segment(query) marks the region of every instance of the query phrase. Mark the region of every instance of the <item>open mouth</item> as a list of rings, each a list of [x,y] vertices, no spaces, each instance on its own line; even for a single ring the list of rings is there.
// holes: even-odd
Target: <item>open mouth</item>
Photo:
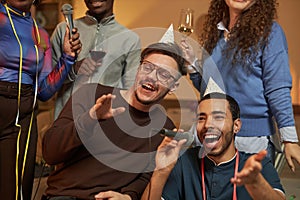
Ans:
[[[221,136],[222,135],[210,134],[206,134],[204,137],[204,141],[206,144],[210,143],[214,143],[218,142]]]
[[[142,84],[142,88],[150,91],[155,91],[155,87],[151,84],[147,83],[143,83],[145,84]]]

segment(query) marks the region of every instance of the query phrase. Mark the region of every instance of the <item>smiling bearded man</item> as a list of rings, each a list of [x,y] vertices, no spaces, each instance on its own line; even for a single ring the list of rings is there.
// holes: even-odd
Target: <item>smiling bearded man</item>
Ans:
[[[87,84],[78,89],[72,96],[51,128],[46,133],[43,140],[43,153],[45,161],[49,164],[56,165],[56,170],[48,177],[48,187],[46,191],[47,198],[53,200],[58,199],[62,200],[75,199],[104,199],[117,198],[137,200],[141,197],[154,169],[150,162],[154,157],[156,149],[163,139],[160,134],[152,133],[150,130],[164,128],[171,129],[175,128],[174,124],[156,104],[162,100],[168,92],[174,91],[178,86],[178,82],[181,75],[185,75],[184,66],[185,61],[182,57],[181,49],[178,45],[170,43],[155,43],[144,49],[141,55],[141,61],[136,76],[134,85],[128,90],[124,90],[98,84]]]

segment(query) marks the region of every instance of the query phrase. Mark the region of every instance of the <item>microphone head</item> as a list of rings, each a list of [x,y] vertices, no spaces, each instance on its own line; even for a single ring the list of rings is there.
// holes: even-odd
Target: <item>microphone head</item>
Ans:
[[[65,3],[67,4],[63,4],[61,10],[61,11],[64,15],[68,15],[73,14],[73,9],[72,5]]]
[[[184,145],[185,147],[189,147],[193,143],[195,138],[194,139],[194,134],[191,132],[190,131],[186,132],[176,132],[166,129],[162,128],[164,129],[152,129],[153,133],[158,133],[164,136],[172,137],[176,140],[186,139],[187,140],[185,144]]]

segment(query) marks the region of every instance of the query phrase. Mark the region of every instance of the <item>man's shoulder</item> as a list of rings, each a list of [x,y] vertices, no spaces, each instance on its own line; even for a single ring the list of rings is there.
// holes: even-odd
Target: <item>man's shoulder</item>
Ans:
[[[118,22],[119,21],[114,20],[113,27],[115,34],[119,34],[121,35],[122,33],[123,37],[125,34],[125,36],[138,39],[139,37],[137,33],[123,25]]]

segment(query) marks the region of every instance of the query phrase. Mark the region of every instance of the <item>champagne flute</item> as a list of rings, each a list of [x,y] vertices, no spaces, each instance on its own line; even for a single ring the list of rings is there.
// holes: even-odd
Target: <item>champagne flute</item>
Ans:
[[[193,22],[194,18],[193,13],[194,11],[192,9],[188,8],[186,9],[182,9],[180,13],[180,19],[179,24],[178,31],[184,35],[184,37],[188,37],[192,32],[193,34]]]

